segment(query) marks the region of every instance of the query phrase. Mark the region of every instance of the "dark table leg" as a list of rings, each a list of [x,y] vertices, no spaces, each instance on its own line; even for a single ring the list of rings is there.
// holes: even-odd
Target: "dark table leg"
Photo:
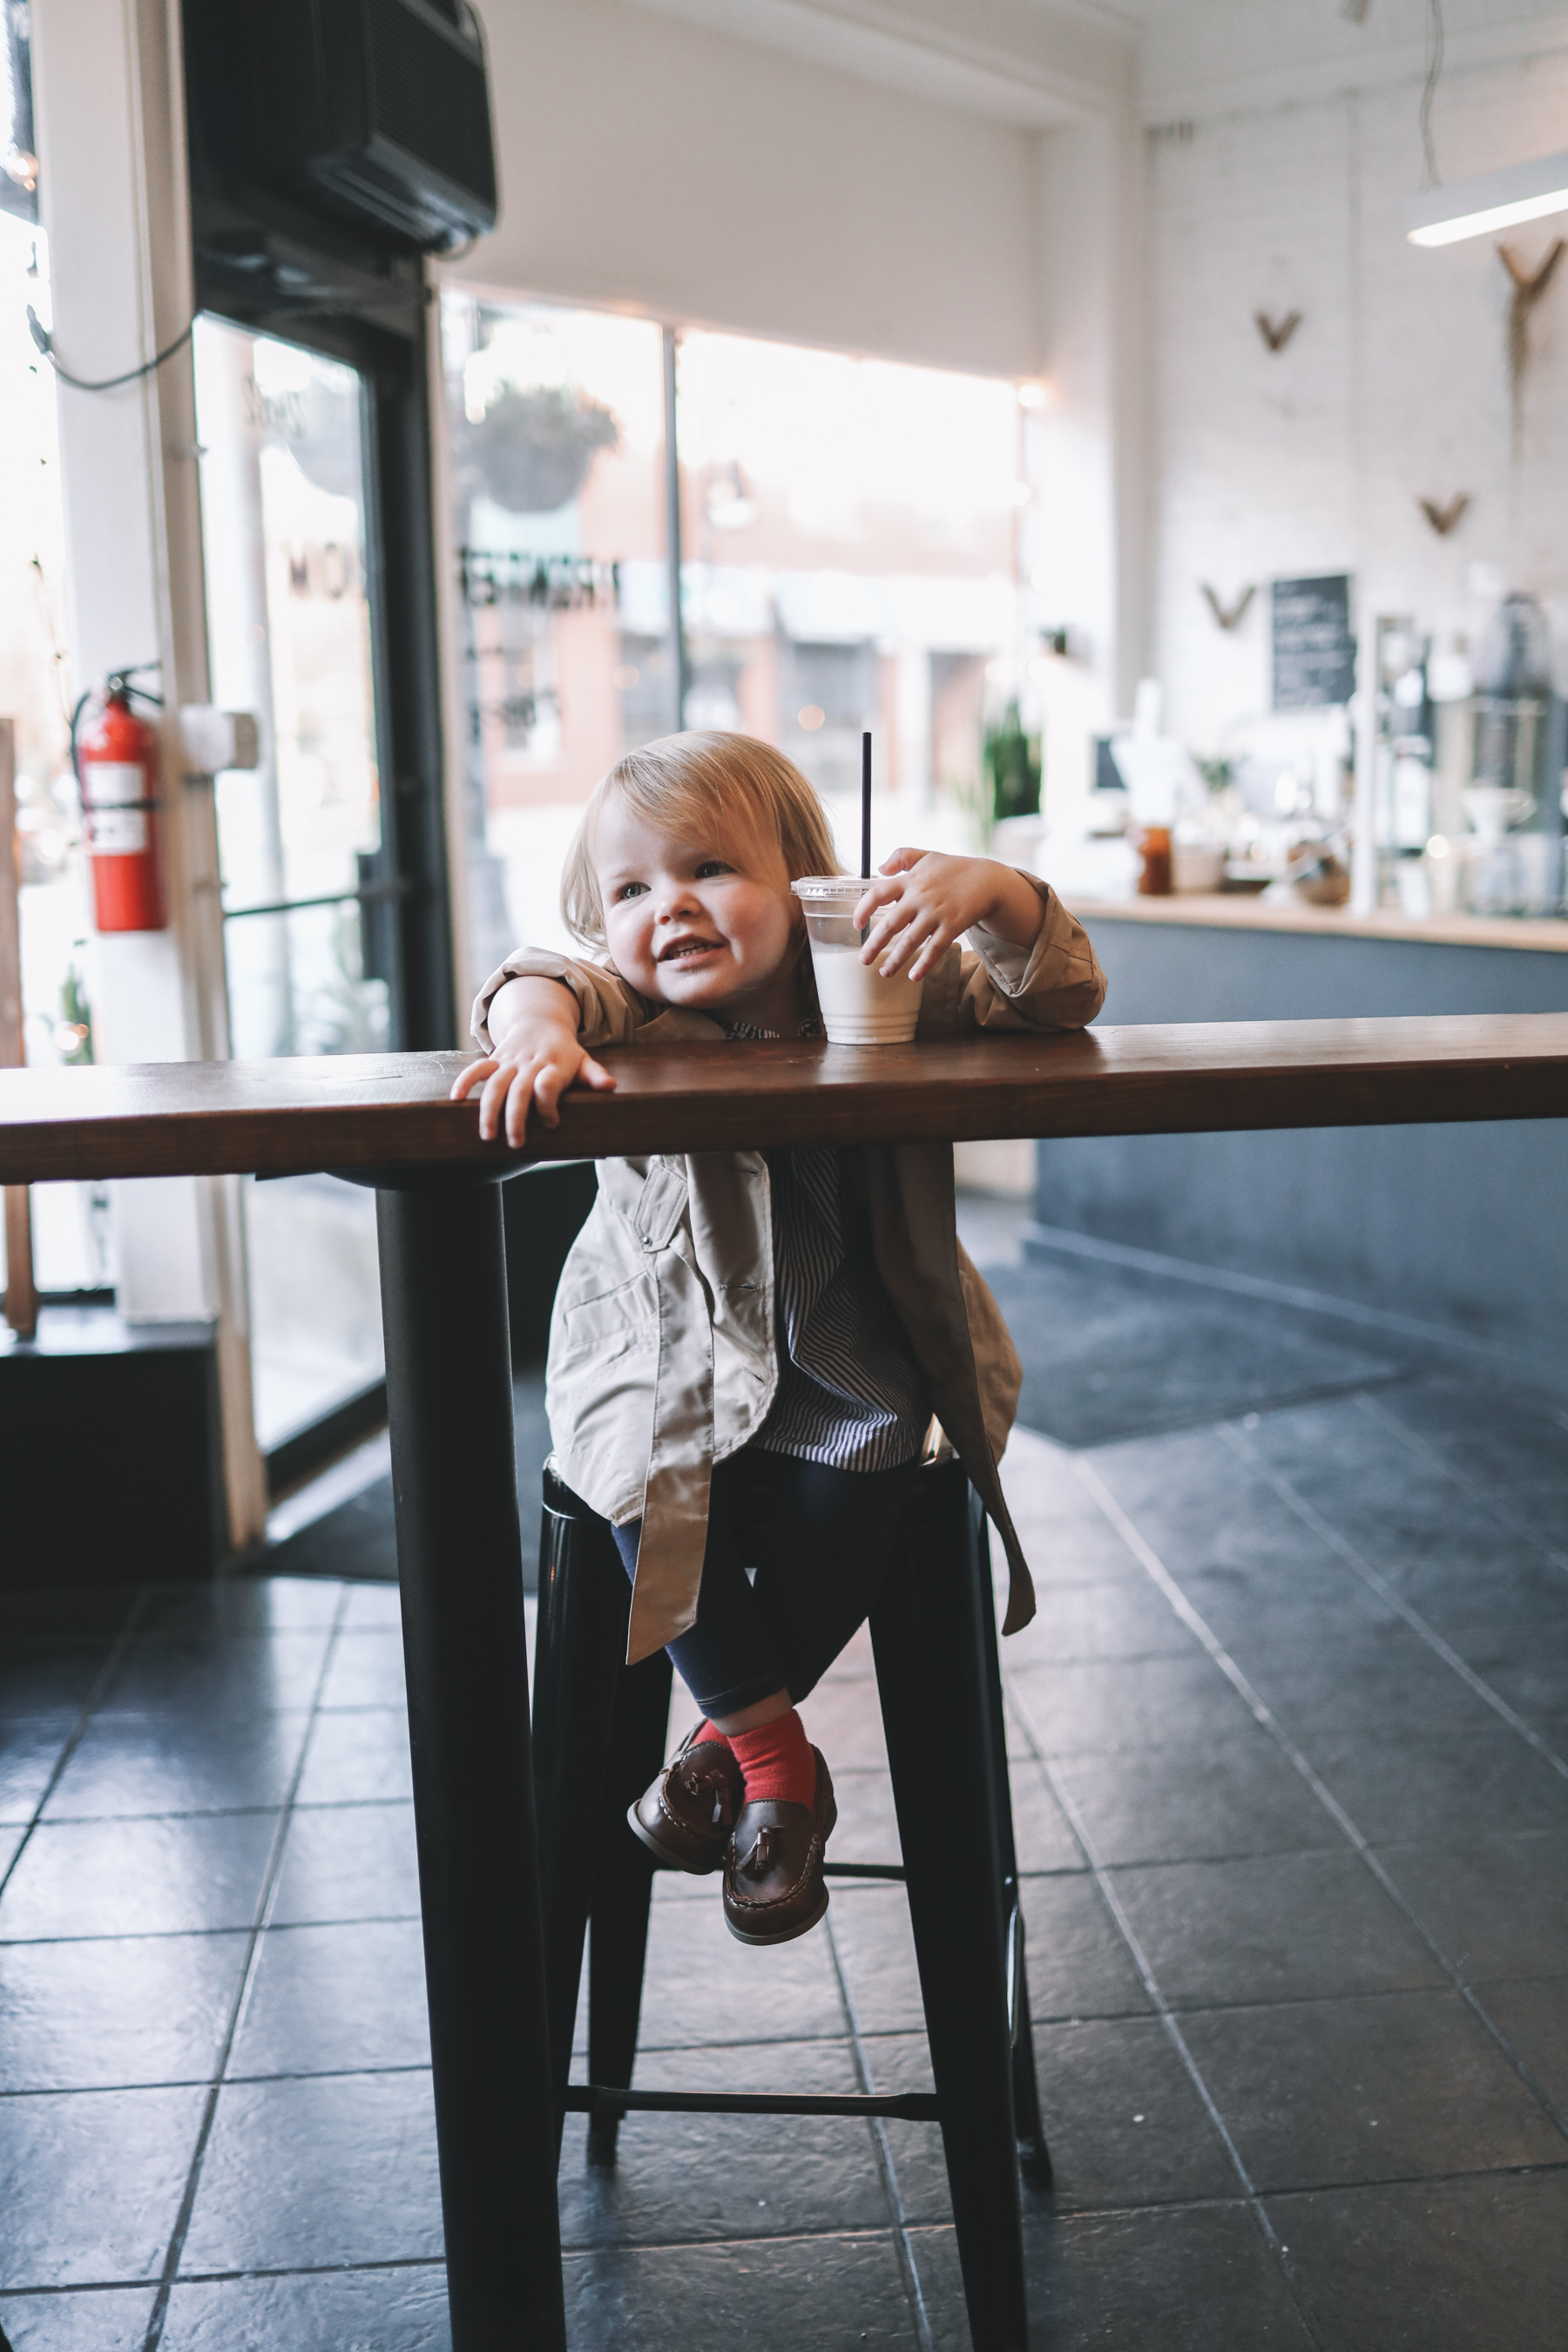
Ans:
[[[427,1181],[377,1191],[387,1386],[428,2004],[453,2352],[563,2352],[565,2336],[556,2193],[557,2148],[551,2074],[531,1761],[528,1677],[500,1193],[495,1183]]]

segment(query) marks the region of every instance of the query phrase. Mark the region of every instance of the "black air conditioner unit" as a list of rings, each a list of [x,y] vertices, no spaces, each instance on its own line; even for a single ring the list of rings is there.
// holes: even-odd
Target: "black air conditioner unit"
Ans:
[[[201,101],[208,159],[223,176],[258,180],[350,219],[392,231],[397,242],[426,251],[444,249],[493,227],[497,215],[496,173],[483,35],[468,0],[186,0],[186,25],[200,56]]]

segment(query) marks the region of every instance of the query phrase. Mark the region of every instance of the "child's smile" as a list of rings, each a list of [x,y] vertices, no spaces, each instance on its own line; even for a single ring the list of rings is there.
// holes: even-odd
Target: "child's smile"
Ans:
[[[716,939],[682,935],[671,940],[658,950],[658,961],[664,963],[679,961],[689,964],[698,959],[723,953],[723,942]]]

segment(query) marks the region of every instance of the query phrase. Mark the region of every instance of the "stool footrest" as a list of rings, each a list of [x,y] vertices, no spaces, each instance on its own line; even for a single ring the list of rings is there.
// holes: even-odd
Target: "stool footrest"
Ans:
[[[593,2084],[568,2084],[564,2101],[566,2111],[606,2117],[627,2112],[649,2112],[866,2116],[882,2116],[910,2120],[940,2121],[940,2105],[935,2093],[867,2095],[713,2093],[624,2089]]]
[[[825,1876],[831,1877],[880,1880],[903,1883],[907,1877],[903,1864],[847,1862],[824,1862],[823,1868]]]

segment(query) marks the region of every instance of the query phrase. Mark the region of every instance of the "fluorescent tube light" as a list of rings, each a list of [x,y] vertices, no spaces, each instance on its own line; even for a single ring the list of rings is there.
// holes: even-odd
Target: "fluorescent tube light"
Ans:
[[[1422,247],[1439,247],[1568,210],[1568,154],[1567,151],[1462,181],[1408,200],[1405,208],[1406,232],[1410,241]]]

